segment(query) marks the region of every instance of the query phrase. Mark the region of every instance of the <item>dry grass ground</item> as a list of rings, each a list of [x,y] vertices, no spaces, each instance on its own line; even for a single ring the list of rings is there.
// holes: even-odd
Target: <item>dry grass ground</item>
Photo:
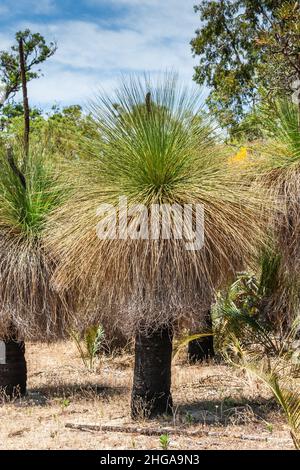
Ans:
[[[11,403],[0,402],[0,449],[160,449],[159,437],[142,435],[138,432],[129,433],[119,432],[86,432],[65,428],[66,423],[70,423],[149,427],[157,429],[161,427],[172,427],[199,432],[198,436],[171,435],[170,449],[294,449],[289,431],[279,410],[261,384],[241,372],[222,365],[188,366],[181,356],[174,365],[173,374],[174,415],[170,418],[163,418],[159,421],[132,423],[129,415],[130,393],[133,358],[128,353],[118,357],[100,357],[96,372],[89,372],[83,366],[73,343],[67,342],[49,346],[37,344],[27,344],[28,374],[28,396],[23,399],[16,399]]]

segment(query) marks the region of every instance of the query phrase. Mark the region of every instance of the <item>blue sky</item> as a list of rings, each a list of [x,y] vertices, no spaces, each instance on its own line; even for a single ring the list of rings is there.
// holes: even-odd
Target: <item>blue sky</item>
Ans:
[[[41,32],[49,41],[56,40],[58,47],[56,54],[42,67],[43,77],[30,83],[29,89],[31,102],[44,108],[55,102],[61,105],[76,103],[84,104],[100,87],[110,91],[115,87],[121,74],[149,71],[154,74],[166,69],[176,69],[183,81],[192,82],[193,68],[195,61],[192,57],[189,43],[200,21],[192,8],[197,0],[0,0],[0,49],[7,49],[13,40],[14,32],[28,27],[34,32]]]

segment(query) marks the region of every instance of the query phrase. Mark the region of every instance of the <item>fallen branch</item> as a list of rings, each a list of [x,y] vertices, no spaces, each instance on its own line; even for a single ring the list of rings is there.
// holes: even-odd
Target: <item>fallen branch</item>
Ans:
[[[189,436],[193,437],[194,436],[208,435],[208,432],[201,430],[194,431],[190,431],[183,429],[167,428],[169,427],[161,428],[148,428],[144,427],[142,428],[134,426],[103,425],[79,424],[67,423],[64,427],[71,429],[84,431],[107,432],[135,433],[138,434],[150,436],[160,436],[163,434],[168,434]]]
[[[169,427],[159,428],[151,428],[132,426],[108,425],[82,424],[66,423],[65,427],[74,430],[78,430],[86,432],[107,432],[122,433],[137,434],[149,436],[160,436],[164,434],[173,435],[192,437],[218,437],[220,438],[225,437],[234,439],[256,441],[268,441],[275,440],[277,439],[266,436],[234,435],[222,432],[216,432],[200,429],[192,431],[180,428],[173,428]],[[286,442],[290,442],[290,440],[286,438]],[[280,442],[284,441],[280,438]]]

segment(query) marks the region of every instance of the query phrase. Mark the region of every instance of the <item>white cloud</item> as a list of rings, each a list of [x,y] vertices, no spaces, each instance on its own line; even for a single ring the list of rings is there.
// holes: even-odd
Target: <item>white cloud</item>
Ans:
[[[50,103],[76,103],[86,101],[91,95],[95,86],[95,77],[92,75],[84,73],[67,71],[61,68],[53,67],[55,68],[49,67],[45,74],[37,80],[34,80],[29,83],[29,92],[31,101],[37,104]]]
[[[128,27],[153,38],[159,36],[160,38],[169,36],[175,39],[185,38],[188,42],[192,38],[194,30],[199,26],[197,15],[194,12],[193,8],[197,0],[85,0],[90,4],[103,6],[104,5],[115,6],[117,12],[119,7],[127,7],[126,13],[122,18],[118,17],[118,24]]]
[[[15,13],[26,13],[36,15],[47,15],[56,11],[57,7],[56,0],[22,0],[18,1],[4,0],[3,4],[0,7],[0,14],[5,15],[12,17]]]
[[[0,5],[0,15],[5,15],[7,14],[9,10],[7,6],[5,5]]]
[[[38,15],[49,14],[55,11],[56,9],[56,4],[55,0],[25,0],[25,2],[22,1],[24,7],[25,7],[27,2],[27,7],[33,9],[34,13]]]
[[[42,67],[45,76],[31,83],[30,88],[31,99],[41,104],[53,101],[72,102],[81,102],[93,95],[94,90],[100,86],[110,90],[119,78],[120,72],[138,72],[147,71],[155,73],[167,69],[175,69],[187,82],[192,80],[194,62],[189,43],[197,26],[197,17],[193,11],[194,0],[85,0],[90,4],[126,6],[122,16],[116,12],[115,16],[108,19],[96,18],[97,9],[95,9],[95,22],[79,20],[61,21],[46,24],[42,23],[21,24],[21,28],[28,27],[33,31],[39,31],[50,40],[56,39],[58,46],[56,54]],[[53,5],[53,1],[43,0],[45,2]]]
[[[6,34],[0,33],[0,50],[6,50],[10,48],[11,44],[10,38]]]
[[[136,7],[153,6],[157,6],[161,0],[85,0],[86,4],[93,6],[97,6],[112,5],[126,7]],[[175,0],[166,0],[169,4]]]
[[[97,5],[103,5],[107,4],[111,5],[114,4],[118,6],[120,5],[130,7],[135,6],[141,7],[148,6],[155,7],[160,6],[158,7],[164,6],[167,8],[172,8],[175,6],[179,7],[180,6],[182,7],[184,1],[187,5],[189,3],[194,4],[188,0],[86,0],[86,4]]]
[[[188,43],[177,39],[156,37],[149,32],[141,33],[128,28],[117,30],[107,29],[92,23],[72,21],[49,26],[44,30],[49,38],[55,38],[58,44],[58,49],[54,57],[55,62],[72,68],[98,70],[102,72],[121,70],[156,70],[169,67],[173,67],[184,73],[191,75],[193,62]]]

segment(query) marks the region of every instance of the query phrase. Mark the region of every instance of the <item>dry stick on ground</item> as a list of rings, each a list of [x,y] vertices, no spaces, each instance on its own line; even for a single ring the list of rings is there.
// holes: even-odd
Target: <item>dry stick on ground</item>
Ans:
[[[257,441],[265,441],[276,440],[276,438],[271,438],[267,436],[236,435],[228,434],[230,433],[207,431],[202,429],[200,430],[190,431],[183,429],[176,429],[168,427],[162,428],[153,428],[130,426],[105,425],[87,424],[82,424],[66,423],[65,428],[87,432],[115,432],[144,435],[149,436],[160,436],[164,434],[173,435],[192,437],[201,437],[205,436],[218,437],[226,437],[235,439]],[[285,442],[291,442],[287,438]]]
[[[29,145],[30,123],[30,112],[28,99],[27,84],[26,69],[24,49],[24,44],[23,39],[24,38],[20,37],[19,42],[19,55],[20,69],[22,85],[23,98],[24,118],[24,154],[25,166],[26,166],[29,153]]]

